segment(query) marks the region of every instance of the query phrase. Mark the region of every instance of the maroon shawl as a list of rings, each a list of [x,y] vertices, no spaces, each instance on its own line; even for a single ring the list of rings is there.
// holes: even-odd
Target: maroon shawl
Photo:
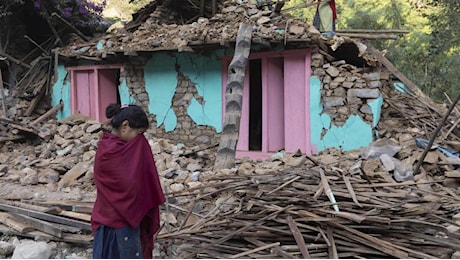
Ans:
[[[151,148],[146,138],[141,134],[128,142],[113,134],[105,132],[98,144],[94,165],[94,180],[97,190],[97,197],[93,209],[91,222],[94,233],[101,224],[115,229],[128,226],[135,228],[140,225],[141,231],[141,240],[145,258],[152,258],[153,236],[158,231],[160,222],[159,211],[159,206],[165,202],[164,197]]]

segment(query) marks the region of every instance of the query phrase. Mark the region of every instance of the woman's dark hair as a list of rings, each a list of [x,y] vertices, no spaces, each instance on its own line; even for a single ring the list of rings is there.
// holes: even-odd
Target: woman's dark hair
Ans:
[[[110,119],[111,117],[111,125],[115,128],[119,128],[123,122],[123,121],[127,120],[131,128],[148,128],[149,124],[148,119],[146,113],[142,109],[142,108],[136,105],[131,105],[109,104],[106,109],[106,117]]]

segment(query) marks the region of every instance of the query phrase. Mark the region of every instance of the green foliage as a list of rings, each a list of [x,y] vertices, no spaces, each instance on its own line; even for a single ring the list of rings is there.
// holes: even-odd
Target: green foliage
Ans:
[[[403,29],[410,30],[410,33],[402,35],[395,41],[387,40],[375,40],[369,41],[377,48],[388,52],[387,58],[392,61],[398,69],[417,85],[428,95],[435,99],[445,102],[445,94],[451,97],[456,96],[460,88],[457,82],[459,77],[457,70],[460,66],[460,37],[460,21],[459,17],[460,9],[460,0],[384,0],[374,1],[352,0],[336,0],[338,11],[337,29],[368,29],[372,30],[395,29]],[[290,14],[306,19],[311,24],[314,11],[314,6],[309,10],[295,11]],[[300,0],[290,0],[287,6],[293,6],[303,1]]]

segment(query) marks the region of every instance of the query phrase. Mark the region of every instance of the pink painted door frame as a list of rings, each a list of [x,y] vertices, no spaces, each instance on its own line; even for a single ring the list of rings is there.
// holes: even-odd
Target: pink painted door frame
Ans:
[[[261,151],[249,151],[249,79],[250,73],[248,65],[246,66],[242,109],[239,138],[237,146],[237,157],[244,157],[265,159],[278,150],[283,149],[289,153],[293,153],[300,149],[303,153],[311,154],[310,132],[309,85],[309,76],[311,72],[311,50],[293,50],[292,51],[257,53],[249,55],[249,59],[261,59],[262,63],[262,145]],[[222,73],[223,99],[222,110],[225,114],[225,92],[230,61],[232,57],[224,57],[222,61]]]
[[[66,69],[70,72],[71,80],[71,113],[73,114],[78,112],[88,116],[91,118],[102,122],[108,120],[105,116],[105,109],[109,103],[117,103],[117,92],[118,82],[114,81],[116,71],[122,71],[123,67],[120,65],[97,65],[93,66],[83,66],[67,67]]]

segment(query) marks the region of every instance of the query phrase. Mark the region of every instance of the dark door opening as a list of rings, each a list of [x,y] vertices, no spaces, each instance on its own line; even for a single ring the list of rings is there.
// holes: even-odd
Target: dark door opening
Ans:
[[[249,71],[250,75],[249,90],[249,151],[258,151],[262,150],[262,65],[260,59],[249,60]]]

